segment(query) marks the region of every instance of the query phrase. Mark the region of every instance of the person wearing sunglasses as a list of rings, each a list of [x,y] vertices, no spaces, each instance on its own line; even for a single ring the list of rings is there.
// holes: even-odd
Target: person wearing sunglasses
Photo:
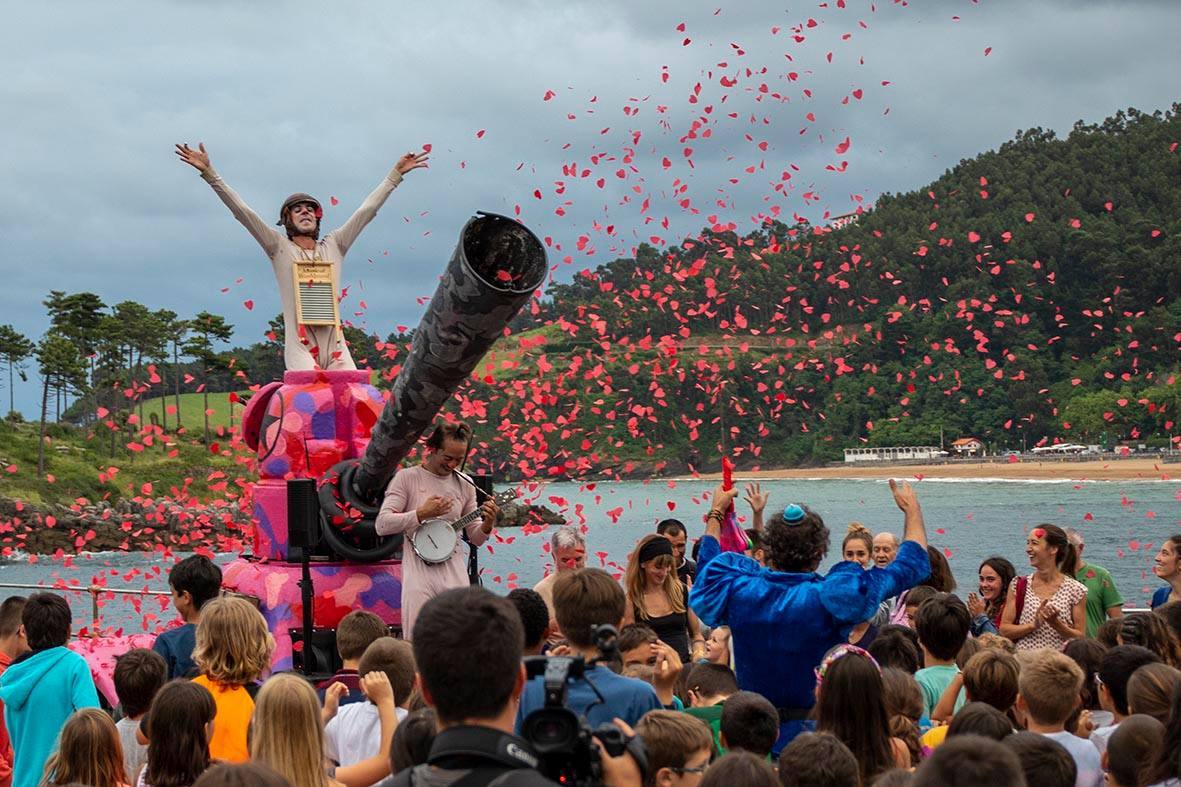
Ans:
[[[719,541],[724,512],[738,491],[718,487],[714,492],[699,555],[698,575],[690,594],[690,605],[701,620],[710,626],[728,625],[731,629],[738,682],[744,689],[761,694],[774,704],[780,717],[780,736],[773,753],[777,753],[798,734],[812,725],[808,719],[815,700],[811,674],[832,647],[846,641],[852,627],[873,617],[882,601],[918,584],[931,573],[924,520],[916,494],[909,484],[890,481],[889,485],[896,504],[904,515],[904,539],[892,563],[865,569],[856,562],[841,561],[824,576],[816,572],[829,547],[829,532],[819,514],[799,504],[788,505],[767,522],[761,543],[766,565],[736,552],[721,552]]]

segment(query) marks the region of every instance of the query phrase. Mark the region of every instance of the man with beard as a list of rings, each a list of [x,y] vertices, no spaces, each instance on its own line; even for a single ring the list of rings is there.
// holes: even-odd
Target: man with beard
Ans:
[[[308,325],[299,323],[296,311],[294,271],[297,263],[316,262],[330,266],[333,284],[332,295],[336,298],[342,261],[356,239],[408,172],[428,165],[426,153],[406,153],[345,224],[320,239],[319,235],[322,210],[320,203],[308,194],[295,193],[282,203],[278,224],[286,229],[286,237],[272,228],[233,191],[213,168],[203,144],[194,149],[185,144],[176,144],[176,153],[180,159],[196,169],[237,219],[263,248],[271,262],[282,300],[285,338],[284,357],[287,370],[347,370],[356,368],[339,325]]]

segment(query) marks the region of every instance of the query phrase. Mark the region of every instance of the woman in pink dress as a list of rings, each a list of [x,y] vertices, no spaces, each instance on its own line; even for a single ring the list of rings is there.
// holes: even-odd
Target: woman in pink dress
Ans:
[[[1069,575],[1076,561],[1076,553],[1062,528],[1051,524],[1040,524],[1030,531],[1026,551],[1034,571],[1029,577],[1020,577],[1011,582],[1001,622],[1000,633],[1013,641],[1020,650],[1047,648],[1060,650],[1067,640],[1085,636],[1086,587]]]

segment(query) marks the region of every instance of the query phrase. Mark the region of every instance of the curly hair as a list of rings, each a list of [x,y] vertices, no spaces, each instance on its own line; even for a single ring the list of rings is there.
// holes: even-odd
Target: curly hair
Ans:
[[[1150,612],[1134,612],[1122,618],[1118,636],[1121,643],[1128,645],[1139,645],[1148,649],[1156,654],[1167,664],[1176,668],[1181,668],[1181,650],[1162,617]]]
[[[813,572],[827,554],[830,534],[820,515],[803,505],[805,515],[802,521],[789,525],[784,519],[783,512],[776,513],[767,523],[763,533],[762,545],[770,567],[782,572]]]
[[[196,633],[193,660],[204,674],[215,682],[228,685],[244,685],[252,682],[269,668],[274,643],[262,614],[249,602],[240,597],[225,596],[208,601],[203,609]]]

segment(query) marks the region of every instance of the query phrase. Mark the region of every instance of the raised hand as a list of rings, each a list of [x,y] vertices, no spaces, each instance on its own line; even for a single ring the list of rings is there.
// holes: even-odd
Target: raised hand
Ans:
[[[728,490],[724,489],[721,483],[714,489],[711,505],[711,510],[725,511],[729,506],[738,494],[738,488],[732,488]]]
[[[746,486],[744,499],[750,506],[753,513],[761,513],[766,507],[769,497],[769,493],[762,493],[758,483],[751,483]]]
[[[894,479],[889,479],[889,487],[893,495],[895,503],[904,514],[913,512],[919,510],[919,504],[916,493],[909,483],[904,481],[900,487]]]
[[[199,143],[196,150],[191,148],[185,143],[178,143],[175,147],[175,151],[178,156],[184,163],[188,164],[203,173],[210,168],[211,162],[203,143]]]
[[[408,152],[397,161],[395,168],[400,174],[404,175],[416,169],[428,167],[429,156],[425,151],[418,153]]]
[[[385,700],[395,704],[397,701],[387,675],[383,670],[372,670],[360,678],[360,685],[363,692],[376,706]]]
[[[343,683],[338,681],[331,684],[326,690],[322,710],[322,720],[326,722],[337,714],[339,707],[340,700],[348,693],[348,687]]]
[[[985,614],[986,606],[983,600],[974,592],[968,592],[967,605],[970,614],[974,617]]]

